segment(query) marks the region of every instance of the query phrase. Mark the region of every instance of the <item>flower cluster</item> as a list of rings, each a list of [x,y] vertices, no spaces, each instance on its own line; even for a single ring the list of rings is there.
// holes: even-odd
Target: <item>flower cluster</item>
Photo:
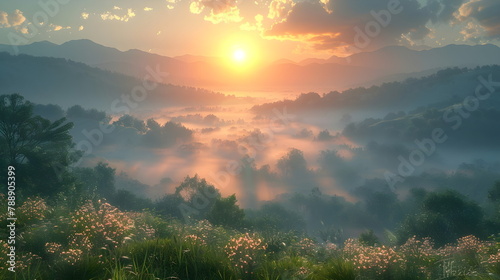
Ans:
[[[413,267],[412,271],[417,271],[424,275],[429,276],[432,272],[430,268],[434,265],[438,258],[438,252],[434,249],[434,245],[430,238],[418,239],[414,236],[409,238],[405,243],[398,248],[398,252],[402,260],[401,265],[402,265],[401,269],[407,270]]]
[[[60,253],[62,250],[62,245],[58,243],[54,242],[47,242],[45,245],[45,249],[48,254],[60,254]]]
[[[35,221],[42,220],[46,215],[49,209],[44,199],[37,197],[29,197],[17,210],[17,215],[19,216],[19,220],[25,223],[31,221]]]
[[[131,238],[135,240],[148,240],[154,238],[156,234],[156,230],[147,222],[148,219],[150,214],[146,213],[132,212],[133,213],[128,213],[129,217],[133,220],[134,225],[134,229],[133,234],[130,235]]]
[[[338,248],[338,246],[334,243],[327,241],[325,245],[325,249],[329,251],[336,251]]]
[[[470,235],[461,238],[457,240],[457,251],[463,254],[470,254],[481,253],[479,254],[485,253],[492,244],[488,242],[482,241],[478,238],[472,235]]]
[[[221,227],[217,226],[213,226],[208,220],[202,220],[193,225],[185,227],[183,234],[186,235],[195,235],[209,244],[217,246],[224,246],[229,241],[230,235],[227,230]]]
[[[489,268],[491,272],[498,274],[500,274],[500,250],[498,250],[496,254],[490,254],[487,260],[485,260],[484,264]]]
[[[310,270],[306,267],[302,266],[301,265],[294,275],[296,278],[300,279],[304,279],[310,274]]]
[[[254,234],[250,234],[246,233],[245,235],[239,237],[235,237],[231,239],[224,249],[228,257],[235,267],[241,269],[243,273],[248,274],[252,274],[257,262],[260,255],[264,254],[266,247],[261,238],[259,238]]]
[[[387,271],[391,266],[398,265],[398,263],[403,261],[394,249],[395,248],[385,246],[375,247],[371,246],[367,246],[364,254],[361,254],[354,258],[354,263],[359,267],[363,267],[363,269],[367,269],[374,270],[376,273],[381,274]]]
[[[114,248],[123,242],[125,237],[129,235],[131,230],[134,226],[133,220],[129,216],[110,204],[99,201],[95,204],[91,201],[88,201],[73,214],[71,222],[72,231],[76,234],[77,233],[87,237],[90,243],[97,247],[101,247],[101,246]]]
[[[427,264],[431,264],[438,252],[434,249],[434,245],[430,238],[425,238],[421,240],[416,238],[416,236],[413,236],[406,241],[399,249],[399,253],[403,256],[406,261],[414,262],[418,262]]]
[[[385,273],[392,268],[402,266],[404,260],[393,247],[385,246],[365,246],[358,241],[353,239],[349,239],[345,241],[344,250],[345,255],[349,257],[354,264],[355,268],[361,271],[380,275]]]
[[[358,254],[362,251],[364,247],[359,241],[355,239],[349,238],[344,243],[343,251],[348,257],[352,257]]]
[[[486,262],[490,264],[500,265],[500,250],[495,254],[491,254],[488,258],[488,260]]]
[[[60,255],[60,261],[67,264],[74,265],[82,259],[83,255],[83,251],[79,249],[69,249],[69,250],[61,252]]]
[[[316,251],[317,247],[315,242],[312,240],[308,238],[302,238],[296,245],[301,255],[308,255],[312,254]]]
[[[184,241],[192,244],[199,245],[207,245],[207,244],[204,239],[201,238],[196,235],[192,234],[188,235],[187,234],[184,238]]]
[[[33,262],[41,259],[39,256],[30,252],[21,252],[23,253],[16,252],[16,259],[15,264],[16,270],[23,270],[29,268],[33,263]],[[0,270],[6,270],[10,265],[6,262],[9,260],[9,256],[6,255],[9,253],[9,244],[3,240],[0,240]]]
[[[69,244],[69,248],[81,250],[83,252],[89,252],[92,250],[93,246],[92,242],[90,241],[89,236],[82,233],[74,233],[70,238]]]

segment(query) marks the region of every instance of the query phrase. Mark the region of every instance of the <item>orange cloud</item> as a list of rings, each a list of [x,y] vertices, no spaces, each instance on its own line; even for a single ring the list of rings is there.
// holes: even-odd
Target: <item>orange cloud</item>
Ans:
[[[404,35],[413,40],[420,40],[428,36],[431,31],[426,25],[430,22],[451,20],[450,13],[459,8],[455,2],[445,1],[429,1],[425,5],[416,0],[372,0],[362,4],[357,1],[347,0],[320,0],[299,2],[292,6],[291,10],[287,10],[285,4],[287,0],[272,0],[270,8],[269,18],[285,17],[277,22],[263,34],[268,38],[286,40],[303,41],[316,50],[326,50],[343,53],[347,51],[354,52],[360,49],[370,50],[398,43]],[[369,42],[366,44],[360,44],[359,36]]]
[[[473,20],[479,24],[486,32],[488,36],[493,37],[500,38],[500,17],[498,16],[500,12],[500,2],[493,0],[473,0],[461,5],[456,16],[457,19],[462,21]],[[477,33],[472,31],[472,25],[467,25],[462,34],[466,34],[470,39],[473,36],[479,37]],[[477,30],[477,26],[473,29]]]
[[[6,27],[4,28],[14,27],[18,26],[24,23],[26,19],[23,14],[23,12],[19,10],[15,10],[13,13],[9,14],[3,11],[0,11],[0,27]]]
[[[104,20],[115,20],[119,21],[128,22],[130,19],[135,17],[136,15],[135,13],[131,8],[127,9],[126,13],[120,15],[109,11],[102,14],[101,15],[101,19]],[[115,6],[113,9],[117,11],[122,9],[121,8]]]
[[[240,11],[236,4],[236,0],[198,0],[191,2],[190,7],[191,13],[196,14],[200,14],[204,11],[208,11],[208,15],[205,16],[204,19],[211,22],[215,24],[223,22],[239,22],[243,20],[243,17],[240,16]]]

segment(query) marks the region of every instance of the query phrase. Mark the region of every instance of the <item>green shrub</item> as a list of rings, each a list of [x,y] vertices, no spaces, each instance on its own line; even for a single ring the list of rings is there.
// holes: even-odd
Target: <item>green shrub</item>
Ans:
[[[353,263],[348,260],[341,258],[335,258],[324,264],[320,266],[314,271],[312,279],[319,280],[353,280],[357,279],[357,274]]]

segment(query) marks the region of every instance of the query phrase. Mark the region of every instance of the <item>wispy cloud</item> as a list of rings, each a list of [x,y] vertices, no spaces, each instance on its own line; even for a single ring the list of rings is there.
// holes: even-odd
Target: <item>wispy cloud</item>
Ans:
[[[55,24],[49,24],[49,31],[58,31],[71,29],[71,27],[69,26],[63,26]]]
[[[128,22],[128,21],[136,16],[135,12],[131,9],[130,8],[126,10],[126,13],[117,14],[110,11],[104,13],[100,15],[102,20],[115,20],[119,21]],[[115,6],[114,10],[121,10],[121,8]],[[120,9],[115,9],[118,8]]]

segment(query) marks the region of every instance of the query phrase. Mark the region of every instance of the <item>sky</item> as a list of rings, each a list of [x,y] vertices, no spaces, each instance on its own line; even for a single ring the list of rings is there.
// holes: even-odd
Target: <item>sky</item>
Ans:
[[[327,58],[333,55],[343,56],[362,51],[371,51],[389,45],[402,45],[417,49],[454,44],[500,44],[500,1],[496,0],[277,0],[149,0],[142,1],[122,0],[93,0],[81,1],[73,0],[7,1],[0,2],[0,44],[26,44],[46,40],[58,44],[77,39],[90,39],[97,43],[123,50],[138,49],[172,57],[186,54],[221,57],[231,55],[237,49],[243,49],[248,56],[254,59],[271,61],[283,58],[297,60],[313,57]]]

